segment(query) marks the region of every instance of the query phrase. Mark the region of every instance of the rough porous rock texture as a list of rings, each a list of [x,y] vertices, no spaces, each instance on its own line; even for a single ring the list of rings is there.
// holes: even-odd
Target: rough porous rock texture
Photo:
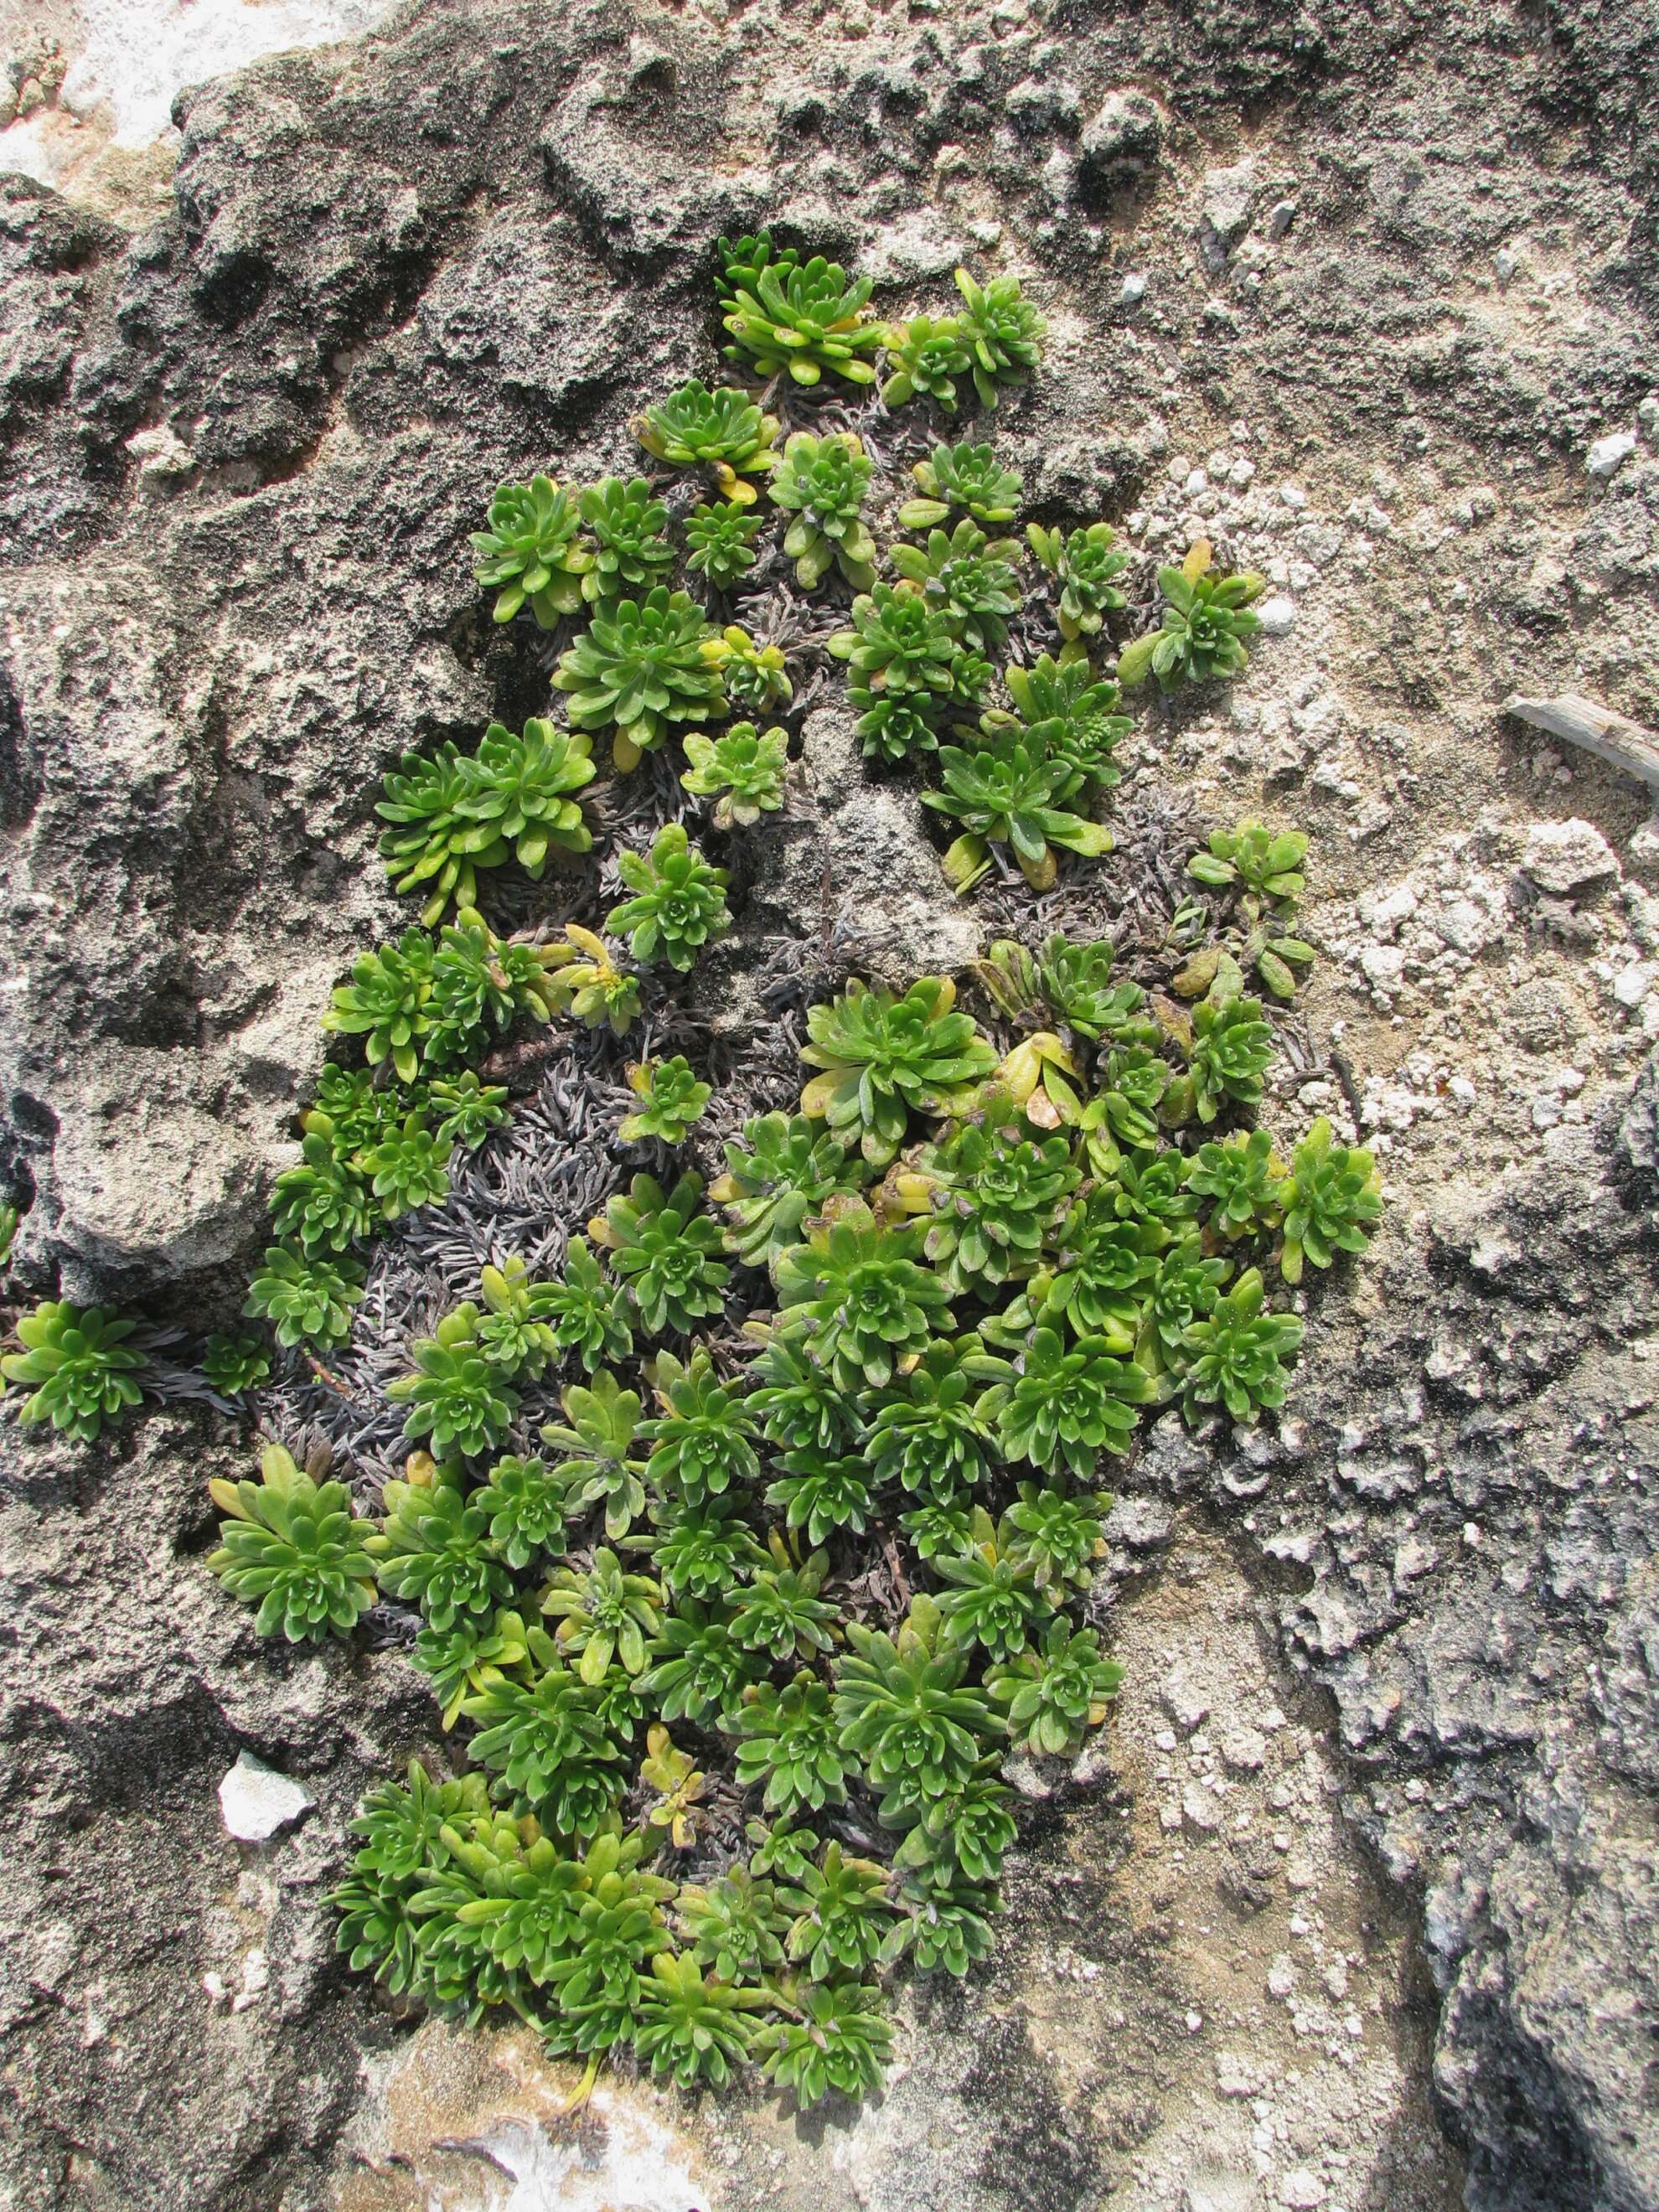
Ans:
[[[185,94],[173,205],[136,234],[15,178],[0,183],[0,868],[12,956],[0,1024],[0,1172],[30,1205],[14,1280],[187,1322],[217,1317],[243,1278],[321,1048],[315,1022],[349,952],[398,919],[373,851],[374,786],[401,750],[542,708],[545,677],[529,641],[491,632],[465,544],[501,477],[623,465],[638,400],[713,365],[708,240],[763,218],[879,276],[884,311],[940,304],[955,261],[1018,270],[1052,318],[1046,374],[997,423],[1042,520],[1096,508],[1162,558],[1200,529],[1272,580],[1261,649],[1226,696],[1141,714],[1122,809],[1183,805],[1201,825],[1267,806],[1316,833],[1309,932],[1321,947],[1274,1125],[1328,1113],[1385,1148],[1390,1220],[1370,1258],[1315,1297],[1307,1350],[1278,1431],[1194,1439],[1166,1418],[1122,1481],[1119,1645],[1133,1665],[1114,1792],[1026,1844],[1004,1947],[987,1973],[911,2012],[914,2075],[858,2120],[796,2131],[764,2103],[721,2108],[659,2165],[726,2204],[1437,2208],[1463,2188],[1475,2212],[1649,2212],[1659,2200],[1659,1594],[1654,1325],[1659,844],[1637,787],[1501,718],[1508,695],[1578,690],[1651,725],[1659,696],[1659,173],[1644,112],[1656,37],[1644,8],[1173,7],[648,10],[513,0],[416,0],[374,37]],[[27,1439],[2,1419],[0,2112],[10,2207],[306,2209],[416,2205],[414,2169],[471,2139],[478,2089],[408,2093],[409,2035],[337,1966],[322,1904],[361,1789],[433,1732],[417,1678],[388,1654],[272,1652],[206,1574],[205,1476],[237,1463],[229,1425],[173,1412],[88,1451]],[[738,928],[692,995],[733,1052],[763,1036],[777,939],[806,939],[828,973],[954,964],[1014,911],[1003,890],[951,906],[910,792],[866,785],[830,691],[805,699],[803,826],[757,844]],[[304,1783],[317,1809],[263,1846],[225,1837],[216,1791],[242,1747]],[[470,2169],[477,2199],[518,2165],[576,2205],[551,2155],[522,2143]],[[1424,2110],[1428,2038],[1444,2141]]]

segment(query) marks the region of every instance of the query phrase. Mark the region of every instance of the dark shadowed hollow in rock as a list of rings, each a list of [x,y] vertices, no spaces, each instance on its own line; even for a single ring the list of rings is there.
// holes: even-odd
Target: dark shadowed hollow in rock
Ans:
[[[77,1445],[0,1413],[0,2212],[416,2212],[416,2207],[945,2212],[1655,2212],[1659,2206],[1659,1345],[1652,1315],[1659,1175],[1659,837],[1639,784],[1503,712],[1511,695],[1585,694],[1651,729],[1659,714],[1659,33],[1640,4],[1100,7],[1087,0],[635,8],[501,0],[268,9],[294,40],[368,28],[180,90],[164,143],[122,146],[72,67],[99,10],[0,3],[0,1194],[21,1206],[3,1322],[50,1296],[141,1315],[163,1404]],[[870,774],[825,645],[848,595],[796,592],[775,556],[752,596],[796,663],[789,810],[707,844],[732,873],[735,928],[690,977],[648,995],[646,1049],[688,1054],[716,1089],[690,1155],[708,1174],[743,1115],[794,1102],[805,1008],[847,980],[963,972],[994,938],[1051,930],[1161,942],[1195,844],[1249,813],[1312,835],[1302,929],[1316,947],[1263,1117],[1297,1132],[1329,1113],[1380,1156],[1388,1210],[1370,1252],[1315,1287],[1286,1404],[1258,1428],[1152,1420],[1123,1464],[1088,1607],[1127,1673],[1115,1718],[1074,1774],[1027,1762],[995,1952],[963,1980],[905,1984],[884,2093],[803,2116],[753,2083],[720,2097],[607,2079],[578,2121],[530,2031],[422,2021],[337,1958],[330,1908],[362,1793],[441,1741],[407,1607],[382,1603],[351,1642],[265,1641],[204,1566],[217,1539],[205,1481],[252,1474],[250,1430],[191,1372],[203,1333],[232,1325],[326,1049],[318,1022],[353,956],[410,923],[375,852],[380,780],[402,757],[548,711],[550,657],[526,623],[492,626],[467,545],[500,482],[633,473],[638,407],[720,364],[714,242],[764,223],[872,278],[881,317],[944,311],[956,267],[1016,274],[1049,320],[1042,371],[975,428],[1025,481],[1021,523],[1106,518],[1133,555],[1132,617],[1194,536],[1267,578],[1258,649],[1234,682],[1139,705],[1111,809],[1118,849],[1037,897],[1015,876],[952,898],[915,779]],[[422,1332],[509,1251],[540,1272],[640,1160],[616,1141],[628,1048],[562,1026],[498,1060],[514,1125],[377,1245],[357,1333],[330,1375],[291,1360],[258,1403],[269,1434],[335,1443],[366,1504],[407,1449],[384,1390]],[[263,1842],[228,1835],[217,1789],[242,1753],[301,1784],[312,1806]],[[820,412],[905,481],[941,423],[851,391]],[[599,784],[597,826],[633,842],[700,810],[652,758],[629,785]],[[560,871],[495,894],[498,927],[564,922],[578,896]]]

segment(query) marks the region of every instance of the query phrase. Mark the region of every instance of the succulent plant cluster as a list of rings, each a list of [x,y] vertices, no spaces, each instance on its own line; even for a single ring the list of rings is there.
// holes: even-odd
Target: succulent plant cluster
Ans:
[[[1182,683],[1234,675],[1249,663],[1245,641],[1261,628],[1251,605],[1266,588],[1266,580],[1253,571],[1228,575],[1216,573],[1211,545],[1200,538],[1179,567],[1164,567],[1158,571],[1158,586],[1166,604],[1161,628],[1130,643],[1118,657],[1117,678],[1127,687],[1137,686],[1151,674],[1164,691],[1175,690]]]
[[[605,926],[615,933],[627,936],[633,958],[647,966],[661,957],[678,971],[687,972],[704,949],[726,933],[732,921],[723,896],[729,879],[726,871],[712,866],[690,842],[683,825],[672,823],[659,832],[647,855],[624,850],[617,861],[624,885],[633,895],[610,911]]]
[[[595,774],[586,733],[532,718],[520,735],[492,722],[475,753],[463,756],[452,742],[430,757],[405,755],[398,769],[388,775],[377,811],[390,825],[380,842],[396,890],[423,893],[422,922],[431,927],[453,901],[463,907],[477,904],[478,869],[498,866],[514,857],[533,880],[540,880],[550,848],[581,854],[591,848],[592,836],[574,794]]]
[[[380,1595],[420,1612],[411,1657],[466,1757],[459,1779],[417,1761],[364,1801],[337,1905],[341,1951],[394,1992],[463,2021],[505,2007],[589,2068],[624,2051],[662,2081],[720,2087],[750,2063],[803,2106],[872,2088],[892,2054],[881,1985],[897,1964],[960,1976],[991,1950],[1000,1872],[1018,1836],[1007,1755],[1073,1759],[1109,1713],[1121,1672],[1081,1613],[1111,1504],[1098,1476],[1151,1407],[1246,1424],[1280,1403],[1304,1325],[1278,1291],[1364,1247],[1381,1212],[1376,1164],[1318,1122],[1285,1162],[1247,1117],[1261,1100],[1274,1035],[1244,975],[1280,997],[1307,947],[1289,933],[1307,841],[1244,822],[1192,862],[1218,928],[1157,997],[1117,974],[1108,943],[994,944],[975,977],[1017,1040],[1003,1052],[939,976],[897,990],[856,981],[808,1012],[799,1106],[744,1121],[713,1186],[675,1158],[709,1105],[711,1085],[678,1054],[633,1061],[618,1141],[655,1148],[544,1278],[507,1259],[409,1349],[389,1389],[410,1449],[371,1516],[337,1469],[267,1446],[258,1480],[209,1486],[224,1521],[209,1565],[265,1636],[346,1636]],[[896,519],[915,543],[877,545],[872,455],[844,428],[784,433],[771,393],[880,385],[888,403],[988,409],[1038,365],[1044,320],[1013,278],[958,278],[956,311],[883,325],[867,313],[872,284],[759,236],[720,243],[720,316],[741,387],[688,381],[635,424],[650,463],[703,481],[677,550],[661,474],[502,485],[473,544],[497,621],[576,625],[549,653],[563,714],[403,759],[384,782],[382,851],[396,887],[422,899],[421,925],[358,957],[324,1020],[349,1047],[320,1079],[245,1310],[313,1366],[349,1337],[370,1237],[448,1193],[457,1148],[483,1145],[507,1111],[482,1062],[521,1023],[569,1018],[618,1036],[732,927],[724,845],[785,803],[793,683],[777,633],[714,620],[679,576],[722,592],[781,554],[801,590],[852,597],[829,652],[845,664],[867,755],[938,760],[927,805],[956,826],[945,872],[963,892],[994,868],[1048,890],[1064,855],[1112,849],[1093,806],[1116,781],[1121,682],[1197,680],[1242,666],[1261,579],[1216,576],[1207,546],[1163,574],[1164,627],[1110,658],[1126,559],[1105,522],[1007,536],[1024,488],[987,442],[936,446]],[[712,859],[678,821],[607,854],[624,891],[603,921],[501,936],[478,908],[492,870],[589,854],[592,734],[606,732],[614,771],[679,741],[684,791],[708,805]],[[131,1324],[49,1304],[23,1320],[4,1375],[32,1390],[22,1415],[88,1437],[139,1392]],[[264,1336],[214,1337],[204,1368],[222,1400],[258,1387],[273,1363]],[[1036,591],[1051,600],[1057,648],[997,670]]]
[[[820,437],[798,431],[785,443],[783,464],[770,485],[772,498],[791,518],[783,539],[784,554],[794,562],[797,580],[808,590],[819,583],[833,566],[855,590],[866,590],[874,582],[877,545],[861,516],[873,469],[855,434],[830,433]]]
[[[1002,1057],[942,977],[902,992],[859,982],[810,1012],[800,1110],[758,1115],[727,1142],[726,1176],[634,1176],[544,1281],[509,1261],[416,1342],[389,1396],[404,1408],[410,1457],[374,1522],[356,1517],[343,1487],[270,1449],[262,1482],[213,1486],[228,1518],[213,1566],[267,1632],[297,1639],[348,1629],[379,1589],[422,1611],[415,1655],[447,1729],[465,1731],[469,1773],[448,1782],[417,1765],[364,1802],[350,1873],[336,1894],[342,1949],[399,1993],[468,2020],[505,2005],[590,2066],[626,2046],[661,2080],[718,2087],[750,2063],[803,2104],[872,2087],[891,2053],[880,1984],[897,1963],[960,1975],[990,1950],[1000,1866],[1018,1835],[1007,1753],[1070,1759],[1108,1715],[1121,1673],[1076,1609],[1106,1544],[1102,1456],[1124,1454],[1149,1407],[1248,1422],[1280,1402],[1304,1324],[1265,1285],[1362,1245],[1378,1213],[1374,1165],[1317,1124],[1285,1167],[1264,1131],[1206,1132],[1259,1081],[1255,1007],[1236,995],[1182,1011],[1115,977],[1111,947],[1052,936],[1035,951],[999,944],[978,972],[992,1002],[1025,1034]],[[708,1095],[684,1060],[635,1067],[641,1139],[680,1143]],[[903,1546],[902,1595],[873,1618],[849,1586]],[[722,1327],[734,1268],[749,1271],[763,1310],[735,1340]],[[557,1419],[526,1411],[556,1389]],[[692,859],[681,832],[659,857]]]
[[[712,1094],[712,1086],[699,1080],[684,1056],[675,1055],[665,1060],[630,1064],[627,1074],[628,1085],[640,1103],[620,1122],[617,1133],[622,1142],[631,1144],[653,1140],[671,1146],[679,1145],[700,1119]]]
[[[784,805],[789,733],[767,720],[793,696],[785,653],[679,589],[668,507],[651,477],[617,475],[580,487],[538,476],[498,488],[473,550],[502,623],[526,608],[543,629],[586,622],[561,652],[552,679],[565,715],[489,725],[476,746],[405,754],[383,781],[381,851],[395,888],[421,900],[420,925],[358,957],[324,1019],[327,1030],[359,1042],[366,1069],[331,1067],[300,1129],[301,1156],[272,1191],[274,1241],[251,1287],[246,1312],[311,1356],[343,1340],[363,1282],[361,1246],[388,1222],[447,1195],[455,1146],[476,1148],[505,1117],[505,1092],[481,1080],[477,1064],[517,1023],[562,1014],[623,1034],[641,1012],[641,982],[599,934],[574,921],[553,943],[498,937],[477,906],[489,874],[511,861],[535,883],[555,859],[581,860],[593,846],[581,795],[594,776],[593,734],[607,733],[612,768],[625,771],[678,734],[687,753],[683,787],[708,803],[716,832],[749,828]],[[635,427],[645,453],[664,470],[701,471],[712,493],[686,519],[684,572],[724,591],[757,564],[763,494],[784,522],[781,550],[807,590],[835,575],[857,596],[830,651],[847,663],[865,752],[889,763],[936,754],[939,784],[923,800],[957,831],[943,858],[947,878],[964,893],[996,867],[1048,889],[1064,854],[1101,856],[1113,840],[1091,808],[1118,778],[1110,755],[1127,727],[1115,681],[1091,665],[1126,560],[1107,526],[1027,530],[1029,546],[1054,580],[1061,653],[1003,672],[1008,706],[990,703],[998,653],[1027,596],[1019,544],[992,533],[1016,517],[1023,484],[985,442],[938,446],[914,471],[919,496],[900,505],[898,525],[925,535],[883,556],[866,518],[873,465],[853,431],[793,432],[745,388],[692,379],[644,410]],[[885,353],[887,398],[989,407],[1039,363],[1045,325],[1013,277],[957,276],[957,311],[890,325],[869,317],[870,283],[758,235],[720,244],[720,294],[731,361],[752,377],[872,385]],[[649,851],[615,856],[629,893],[609,918],[638,963],[686,970],[728,928],[724,875],[672,823]],[[1124,649],[1119,677],[1171,684],[1242,666],[1261,579],[1218,576],[1201,541],[1181,568],[1160,572],[1169,608],[1162,629]],[[1289,996],[1312,950],[1291,933],[1285,867],[1248,878],[1240,904],[1250,932],[1241,955],[1275,996]],[[1253,1041],[1227,1017],[1194,1059],[1200,1114],[1220,1096],[1248,1099]],[[246,1389],[262,1355],[216,1353],[216,1389]]]
[[[719,830],[751,826],[763,813],[777,811],[783,805],[785,780],[788,766],[787,731],[776,726],[760,732],[752,722],[734,723],[714,738],[696,732],[687,737],[684,748],[690,766],[680,780],[683,788],[695,796],[714,798],[711,820]]]
[[[937,318],[922,314],[889,327],[884,334],[890,369],[881,392],[888,405],[897,405],[920,396],[935,400],[947,415],[955,413],[969,384],[981,405],[992,410],[997,405],[1000,386],[1024,382],[1040,361],[1047,324],[1034,304],[1024,299],[1018,279],[1005,276],[982,288],[963,269],[955,275],[963,305],[957,313]]]
[[[730,590],[757,565],[763,492],[782,525],[778,548],[807,592],[834,580],[855,592],[850,623],[828,642],[845,662],[865,755],[890,766],[938,754],[939,779],[923,802],[956,830],[942,859],[946,878],[964,896],[994,871],[1019,871],[1039,892],[1052,887],[1065,854],[1095,860],[1113,848],[1095,805],[1119,776],[1109,755],[1130,724],[1118,710],[1121,689],[1154,675],[1164,690],[1242,668],[1261,578],[1219,574],[1206,541],[1158,574],[1167,606],[1162,628],[1117,651],[1106,624],[1127,605],[1117,579],[1131,562],[1104,520],[1067,528],[1030,523],[1024,544],[993,533],[1016,518],[1023,485],[986,441],[939,445],[912,470],[919,495],[897,507],[897,526],[924,538],[881,550],[865,512],[874,489],[872,459],[853,429],[793,429],[766,408],[776,388],[879,385],[885,404],[990,409],[1040,364],[1046,321],[1012,275],[981,283],[958,269],[955,311],[882,323],[868,313],[872,283],[760,234],[718,241],[716,287],[729,361],[760,392],[691,380],[637,419],[640,443],[665,469],[702,469],[720,499],[698,504],[685,523],[685,577]],[[768,672],[685,590],[673,590],[665,507],[642,477],[566,491],[543,477],[497,492],[490,532],[478,538],[480,580],[501,586],[501,619],[526,604],[544,624],[592,609],[589,628],[564,650],[555,679],[578,732],[610,730],[613,762],[625,770],[678,732],[691,764],[685,787],[715,799],[717,828],[772,805],[710,780],[709,750],[725,741],[696,726],[730,717],[748,733],[791,692],[780,650]],[[388,856],[410,885],[434,878],[430,899],[474,896],[470,817],[447,842],[443,828],[459,770],[448,754],[425,765],[394,803],[432,811],[388,832]],[[1003,675],[1009,705],[993,702],[998,656],[1026,601],[1027,549],[1051,591],[1060,657],[1011,662]],[[1265,985],[1283,997],[1301,940],[1281,933],[1256,949]]]
[[[347,1484],[315,1479],[327,1469],[323,1457],[302,1470],[280,1445],[272,1443],[262,1453],[259,1482],[213,1480],[209,1486],[213,1500],[228,1517],[222,1525],[222,1546],[207,1561],[234,1595],[258,1605],[254,1625],[260,1634],[281,1633],[290,1643],[348,1632],[379,1595],[373,1560],[366,1546],[377,1532],[374,1524],[355,1516]]]
[[[742,507],[753,505],[759,494],[750,479],[777,466],[778,417],[765,413],[743,393],[728,388],[709,389],[701,380],[692,379],[663,401],[648,408],[635,426],[641,444],[653,456],[675,468],[707,468],[726,501]]]
[[[476,1151],[507,1118],[507,1088],[483,1081],[475,1064],[521,1019],[540,1023],[574,1008],[582,993],[579,945],[543,945],[498,936],[475,908],[462,905],[435,936],[418,928],[359,957],[322,1020],[325,1030],[360,1041],[364,1066],[325,1066],[312,1107],[301,1116],[300,1158],[276,1177],[270,1197],[275,1241],[252,1279],[244,1314],[270,1323],[279,1346],[315,1354],[344,1342],[367,1277],[361,1249],[391,1220],[447,1197],[456,1148]],[[270,1368],[260,1339],[211,1340],[205,1371],[214,1389],[236,1393],[256,1386]],[[637,986],[608,969],[617,985],[606,1003],[637,1013]],[[605,998],[605,984],[596,976],[587,990]],[[602,941],[592,939],[601,963],[607,962]]]

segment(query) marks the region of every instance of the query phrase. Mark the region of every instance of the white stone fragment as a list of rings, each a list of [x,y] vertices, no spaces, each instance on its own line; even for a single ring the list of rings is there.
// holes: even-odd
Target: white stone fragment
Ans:
[[[1229,167],[1210,171],[1205,178],[1203,204],[1196,234],[1201,256],[1212,275],[1221,274],[1231,253],[1248,228],[1259,198],[1256,164],[1248,157]]]
[[[1211,1708],[1208,1695],[1183,1669],[1177,1668],[1170,1674],[1159,1692],[1160,1701],[1180,1729],[1188,1732],[1196,1729],[1207,1717]]]
[[[1621,431],[1609,434],[1595,441],[1589,449],[1586,460],[1587,474],[1602,482],[1609,479],[1626,459],[1636,449],[1638,441],[1634,433]]]
[[[1258,2085],[1258,2078],[1255,2069],[1246,2059],[1237,2052],[1229,2051],[1218,2053],[1215,2063],[1217,2087],[1221,2096],[1231,2099],[1249,2097],[1255,2094]]]
[[[270,1977],[268,1956],[263,1949],[256,1948],[249,1951],[244,1958],[241,1986],[231,1999],[231,2012],[237,2014],[246,2011],[259,2002],[269,1987]]]
[[[243,1751],[218,1785],[222,1814],[229,1834],[241,1841],[264,1843],[301,1818],[316,1802],[301,1785]]]
[[[1375,989],[1386,993],[1398,989],[1403,977],[1404,953],[1396,946],[1372,944],[1363,948],[1359,958],[1360,967],[1367,980]]]
[[[1262,601],[1257,610],[1262,631],[1266,635],[1278,637],[1288,635],[1294,626],[1296,613],[1294,603],[1286,596],[1277,594]]]

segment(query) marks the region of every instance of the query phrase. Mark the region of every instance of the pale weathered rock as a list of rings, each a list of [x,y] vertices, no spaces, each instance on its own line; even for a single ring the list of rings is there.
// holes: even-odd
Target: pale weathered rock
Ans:
[[[1248,157],[1230,167],[1212,171],[1205,177],[1203,202],[1196,233],[1206,266],[1216,275],[1224,269],[1231,252],[1249,227],[1261,192],[1256,162]]]
[[[825,708],[807,718],[801,766],[815,818],[781,844],[778,872],[767,871],[756,884],[756,898],[782,915],[820,917],[856,965],[899,987],[919,973],[954,974],[976,957],[983,939],[970,906],[952,897],[911,795],[870,781],[849,712]]]
[[[1158,103],[1146,93],[1135,89],[1119,89],[1109,94],[1085,126],[1079,144],[1085,175],[1104,185],[1137,174],[1156,164],[1163,143],[1164,118]]]
[[[1567,821],[1535,823],[1526,832],[1522,860],[1522,870],[1541,890],[1564,896],[1586,890],[1620,874],[1619,859],[1601,831],[1592,823],[1575,817]]]

